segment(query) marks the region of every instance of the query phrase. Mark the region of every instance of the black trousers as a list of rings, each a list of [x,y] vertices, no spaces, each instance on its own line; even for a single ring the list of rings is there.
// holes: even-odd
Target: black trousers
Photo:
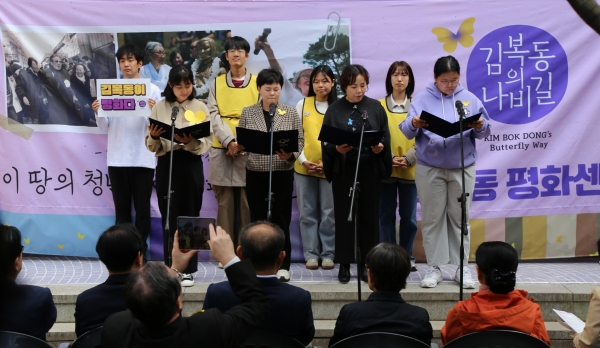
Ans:
[[[159,207],[161,213],[164,239],[164,243],[163,248],[166,262],[171,252],[166,242],[168,238],[172,238],[177,228],[177,216],[183,216],[198,217],[202,206],[202,197],[204,186],[204,182],[203,165],[201,156],[196,155],[184,150],[175,150],[173,156],[172,186],[171,207],[169,222],[170,233],[167,237],[164,227],[166,223],[168,183],[170,152],[162,156],[158,157],[158,161],[156,169],[156,189]],[[178,271],[184,273],[193,273],[197,271],[198,258],[196,256],[191,259],[187,269]]]
[[[293,170],[287,170],[285,171],[273,171],[272,182],[273,201],[271,206],[272,222],[280,227],[283,231],[285,235],[284,251],[286,255],[281,268],[289,271],[291,261],[291,247],[289,226],[291,221],[293,186]],[[251,221],[253,222],[267,219],[268,205],[267,199],[268,195],[269,179],[269,172],[253,171],[246,169],[246,189],[248,204],[250,209]]]
[[[141,167],[116,167],[108,166],[108,174],[110,179],[115,210],[115,223],[132,223],[132,217],[131,212],[132,200],[136,215],[135,226],[142,236],[144,243],[143,255],[145,255],[148,246],[146,241],[150,233],[150,204],[154,175],[154,169]]]
[[[358,205],[354,208],[358,210],[358,244],[360,248],[361,262],[365,263],[367,254],[379,241],[379,215],[381,180],[375,175],[370,161],[361,162],[358,175],[359,187],[359,194]],[[345,166],[345,177],[337,177],[332,180],[332,187],[334,202],[335,228],[335,262],[342,264],[355,263],[354,238],[355,240],[354,222],[348,223],[347,219],[350,209],[351,198],[348,196],[353,183],[355,170],[355,162]]]

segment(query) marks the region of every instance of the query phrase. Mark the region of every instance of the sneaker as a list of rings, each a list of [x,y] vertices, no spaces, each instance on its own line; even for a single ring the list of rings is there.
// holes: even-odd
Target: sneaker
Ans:
[[[422,280],[420,286],[423,288],[432,288],[436,287],[439,282],[443,279],[441,271],[439,267],[437,266],[431,266],[427,269],[425,277]]]
[[[310,258],[306,263],[306,268],[310,270],[314,270],[318,269],[318,260],[315,258]]]
[[[218,264],[218,268],[223,269],[224,267],[222,263],[220,261]]]
[[[290,280],[290,276],[289,271],[284,269],[281,269],[277,272],[276,277],[282,282],[289,282]]]
[[[468,267],[464,266],[463,269],[464,270],[463,275],[463,288],[466,289],[474,289],[475,287],[475,283],[472,278],[471,273]],[[460,267],[458,267],[455,276],[455,281],[460,284]]]
[[[184,287],[190,287],[194,285],[194,280],[192,275],[190,274],[182,274],[182,278],[181,285]]]
[[[321,265],[322,269],[326,270],[330,270],[334,268],[334,264],[333,260],[328,258],[324,258],[322,261]]]
[[[416,264],[417,263],[413,260],[410,261],[411,265],[411,272],[413,272],[417,271]]]

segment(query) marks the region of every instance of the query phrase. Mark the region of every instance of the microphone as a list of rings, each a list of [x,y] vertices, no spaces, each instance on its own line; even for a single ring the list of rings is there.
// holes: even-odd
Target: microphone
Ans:
[[[171,120],[174,121],[175,121],[179,112],[179,108],[178,106],[174,106],[172,109]]]
[[[265,42],[267,42],[267,38],[270,33],[271,33],[271,29],[269,28],[265,28],[263,31],[262,35],[259,37],[258,41]],[[255,54],[253,55],[258,55],[261,49],[261,47],[256,47],[253,52]]]
[[[269,107],[269,113],[271,117],[273,117],[275,113],[276,108],[276,104],[275,103],[271,103]]]
[[[363,121],[365,121],[369,118],[368,113],[366,110],[361,112],[360,110],[358,111],[362,113],[361,114]]]
[[[464,119],[465,117],[464,105],[463,104],[460,100],[457,100],[455,103],[455,105],[457,109],[458,113],[460,117],[460,119]]]

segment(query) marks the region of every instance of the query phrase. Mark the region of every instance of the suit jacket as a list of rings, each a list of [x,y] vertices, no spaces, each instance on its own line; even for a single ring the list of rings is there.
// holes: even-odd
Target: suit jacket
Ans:
[[[383,332],[394,333],[412,337],[430,345],[432,337],[432,327],[429,321],[429,316],[427,311],[423,308],[406,303],[402,298],[400,293],[385,291],[375,291],[369,297],[366,302],[358,302],[345,305],[341,310],[336,322],[334,333],[329,342],[329,347],[341,340],[357,334],[373,332]]]
[[[102,331],[101,346],[109,348],[166,347],[172,348],[179,347],[233,347],[238,348],[256,326],[262,321],[268,310],[268,298],[257,279],[252,266],[249,260],[244,260],[227,267],[225,272],[231,283],[234,293],[242,299],[241,304],[224,313],[216,309],[201,311],[190,317],[179,317],[171,323],[159,329],[150,330],[137,320],[129,310],[113,314],[106,320]]]
[[[45,341],[47,333],[56,322],[57,312],[50,289],[36,286],[16,284],[13,279],[5,278],[0,280],[0,331],[11,331],[25,334],[33,336]]]
[[[295,160],[302,151],[304,144],[304,140],[302,122],[295,108],[278,102],[274,118],[274,131],[287,130],[298,130],[298,152],[294,152],[289,160],[280,160],[277,155],[273,155],[273,171],[292,170]],[[257,102],[259,103],[244,108],[239,123],[239,127],[268,132],[261,101]],[[256,171],[269,171],[269,156],[249,152],[246,169]]]
[[[87,332],[103,325],[104,321],[112,314],[126,310],[124,295],[124,286],[129,274],[110,275],[104,283],[98,285],[83,292],[77,297],[75,311],[74,315],[75,319],[75,332],[78,337]]]
[[[280,333],[296,339],[306,345],[310,343],[314,337],[315,332],[310,293],[307,291],[298,287],[283,283],[273,276],[268,278],[258,278],[259,281],[263,288],[269,296],[269,313],[260,324],[259,328]],[[224,312],[240,303],[240,299],[234,294],[228,281],[215,284],[211,284],[208,288],[204,302],[204,309],[216,308]]]

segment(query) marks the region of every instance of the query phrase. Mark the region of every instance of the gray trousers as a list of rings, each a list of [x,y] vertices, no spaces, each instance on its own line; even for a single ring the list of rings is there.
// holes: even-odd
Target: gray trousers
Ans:
[[[460,235],[461,211],[460,204],[457,199],[461,193],[461,169],[446,169],[431,167],[425,165],[417,164],[416,171],[416,183],[422,214],[422,233],[428,266],[438,266],[444,264],[460,264]],[[470,242],[469,211],[475,183],[475,165],[465,167],[465,183],[466,191],[469,195],[466,206],[467,210],[467,227],[469,234],[464,237],[465,262],[468,262]]]
[[[333,260],[335,251],[335,220],[332,187],[326,179],[294,173],[296,188],[297,201],[299,212],[300,228],[303,246],[305,261],[307,261],[311,258],[320,259],[328,258]]]

